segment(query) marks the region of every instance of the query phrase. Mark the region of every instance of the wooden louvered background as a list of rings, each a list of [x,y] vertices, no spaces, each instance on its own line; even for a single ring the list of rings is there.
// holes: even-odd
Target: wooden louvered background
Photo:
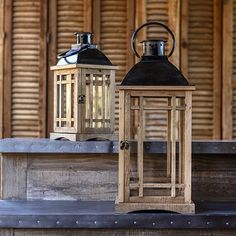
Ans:
[[[219,41],[222,37],[220,29],[221,22],[216,12],[216,8],[223,12],[222,3],[234,2],[234,7],[231,12],[233,21],[233,34],[232,43],[234,51],[232,67],[233,71],[232,82],[235,89],[236,59],[235,53],[236,37],[235,17],[236,11],[235,0],[226,1],[222,0],[175,0],[171,1],[165,0],[71,0],[55,0],[51,1],[39,0],[5,0],[5,7],[11,6],[11,14],[5,16],[11,24],[5,22],[5,27],[11,25],[11,30],[4,29],[12,35],[5,38],[7,49],[11,48],[10,60],[11,68],[5,66],[6,76],[4,80],[10,94],[10,111],[7,106],[7,102],[4,108],[6,118],[10,112],[10,124],[6,125],[6,137],[39,137],[42,133],[41,129],[42,125],[46,126],[47,122],[40,117],[41,92],[40,83],[42,79],[40,68],[40,54],[43,49],[40,43],[41,24],[40,19],[42,12],[42,4],[51,4],[47,6],[49,27],[48,32],[44,32],[48,41],[48,58],[52,57],[56,58],[57,54],[69,49],[75,38],[72,34],[76,31],[90,31],[99,32],[95,37],[95,43],[99,43],[100,49],[109,57],[113,64],[121,66],[117,73],[116,82],[119,83],[132,65],[135,59],[130,50],[129,43],[132,30],[147,21],[158,20],[168,25],[173,31],[177,40],[177,47],[171,61],[180,68],[182,68],[184,59],[187,66],[184,71],[191,83],[196,85],[197,89],[193,97],[193,139],[204,139],[221,138],[221,128],[224,128],[224,123],[220,124],[223,116],[221,108],[221,96],[222,90],[219,84],[224,83],[224,79],[221,75],[221,56],[216,49],[223,47]],[[153,128],[157,117],[153,116],[148,117],[148,135],[155,137],[163,136],[165,132],[165,115],[159,114],[159,118],[163,122],[163,126],[158,129]],[[149,27],[139,35],[137,43],[146,38],[162,37],[167,38],[167,34],[160,28]],[[236,138],[236,90],[232,89],[232,113],[228,119],[232,119],[232,137]],[[183,32],[187,32],[187,40],[183,46],[180,41]],[[116,124],[118,124],[118,102],[116,98]],[[181,51],[184,46],[187,51],[186,56],[181,58]],[[48,120],[50,124],[50,105],[48,105]],[[181,8],[184,3],[187,7],[187,13]],[[55,43],[55,51],[51,50],[51,43]],[[182,24],[182,20],[188,23],[186,25]],[[55,24],[51,23],[54,16]],[[49,85],[48,94],[52,89]],[[49,59],[48,65],[53,61]],[[49,84],[51,78],[47,78]]]
[[[127,52],[126,47],[127,33],[126,20],[128,16],[127,13],[127,1],[125,0],[115,1],[117,0],[102,0],[101,3],[101,12],[100,27],[101,31],[100,42],[100,48],[105,55],[111,60],[114,65],[119,65],[119,69],[116,73],[116,82],[118,85],[126,73],[127,69]],[[115,96],[115,129],[118,133],[118,110],[119,104],[118,94],[116,91]]]
[[[213,62],[214,64],[213,55],[213,0],[201,0],[197,1],[193,0],[189,0],[189,42],[188,59],[188,63],[189,81],[196,86],[196,90],[193,95],[193,134],[194,138],[199,139],[211,139],[213,136]]]
[[[57,54],[61,53],[71,48],[71,44],[74,44],[76,41],[76,37],[72,35],[74,32],[83,31],[84,20],[83,15],[84,10],[83,5],[83,0],[58,0],[57,3]]]
[[[39,79],[40,75],[39,70],[40,56],[39,48],[40,20],[40,0],[13,0],[12,7],[12,81],[11,88],[12,92],[11,117],[11,133],[12,137],[39,137]]]

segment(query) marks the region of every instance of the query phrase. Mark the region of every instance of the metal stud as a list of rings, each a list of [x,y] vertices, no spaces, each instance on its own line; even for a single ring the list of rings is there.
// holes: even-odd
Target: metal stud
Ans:
[[[211,222],[207,222],[207,225],[211,224],[209,223]]]
[[[136,224],[138,222],[135,221],[132,223]]]
[[[40,222],[41,221],[37,220],[37,224],[40,224]]]
[[[152,223],[154,227],[156,224],[155,222]]]
[[[96,220],[95,222],[94,220],[94,224],[97,224]]]
[[[23,222],[20,220],[17,222],[20,224]]]
[[[113,223],[117,224],[119,222],[116,221]]]
[[[226,225],[229,225],[229,222],[226,222]]]
[[[76,224],[79,224],[79,222],[80,221],[76,220]]]
[[[191,221],[188,221],[189,226],[191,223]]]
[[[56,221],[56,224],[60,224],[60,221]]]
[[[173,224],[175,222],[171,221],[170,224]]]

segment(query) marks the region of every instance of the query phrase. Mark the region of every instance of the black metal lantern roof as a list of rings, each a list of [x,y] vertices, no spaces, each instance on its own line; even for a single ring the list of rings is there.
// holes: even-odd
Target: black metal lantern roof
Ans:
[[[162,86],[188,86],[189,84],[187,80],[181,73],[173,64],[169,62],[168,58],[165,56],[143,56],[140,62],[135,65],[134,66],[128,73],[123,80],[121,84],[122,85],[145,85],[149,86],[153,85]]]
[[[143,45],[143,55],[140,62],[133,66],[121,83],[122,86],[133,86],[137,85],[150,86],[188,86],[189,84],[186,78],[182,74],[168,59],[172,54],[175,48],[175,39],[173,34],[171,30],[166,26],[161,23],[157,22],[149,22],[139,27],[133,34],[131,40],[131,46],[136,56],[140,58],[140,57],[135,48],[135,39],[138,32],[144,27],[150,25],[155,25],[164,27],[168,31],[172,37],[173,41],[173,45],[171,50],[168,56],[169,57],[165,56],[165,46],[166,40],[162,39],[158,39],[146,40],[142,41]]]
[[[57,65],[79,64],[85,64],[106,65],[112,65],[111,61],[99,50],[98,50],[96,45],[92,43],[92,33],[88,32],[82,32],[80,33],[75,33],[75,34],[77,38],[77,44],[72,45],[71,49],[65,52],[58,55],[58,60],[59,58]]]

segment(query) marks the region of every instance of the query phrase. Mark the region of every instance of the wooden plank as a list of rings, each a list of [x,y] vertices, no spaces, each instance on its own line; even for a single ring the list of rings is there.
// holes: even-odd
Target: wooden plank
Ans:
[[[94,98],[95,105],[95,128],[98,128],[98,121],[97,123],[98,117],[98,101],[99,103],[98,98],[98,78],[99,77],[95,76],[95,82],[94,80],[95,88],[95,92],[94,90],[95,94],[95,97],[94,95],[95,99]]]
[[[48,17],[49,21],[48,22],[48,31],[47,35],[48,39],[48,56],[47,54],[48,60],[48,70],[47,91],[47,129],[46,127],[48,137],[49,133],[53,131],[54,124],[54,120],[53,117],[55,117],[54,111],[56,111],[52,108],[54,107],[54,89],[53,71],[50,70],[50,66],[52,66],[56,64],[57,47],[57,0],[50,0],[48,4],[48,13],[49,11]]]
[[[117,86],[117,89],[132,90],[137,90],[146,91],[144,90],[152,91],[175,91],[173,92],[178,91],[191,91],[195,90],[195,87],[193,86],[152,86],[152,89],[150,90],[150,86]],[[179,97],[179,92],[178,95]],[[181,93],[180,94],[181,96]]]
[[[120,203],[125,201],[125,151],[119,149],[119,157],[118,176],[118,202]],[[119,91],[119,143],[125,140],[125,106],[126,106],[125,102],[125,98],[124,91]]]
[[[3,103],[4,105],[3,98],[3,85],[4,87],[3,81],[3,77],[4,59],[4,35],[5,37],[4,28],[4,0],[0,0],[0,138],[3,138]]]
[[[25,155],[18,156],[17,154],[13,154],[9,155],[4,155],[4,156],[1,161],[1,168],[2,172],[1,174],[2,178],[1,179],[1,199],[18,199],[18,200],[22,199],[26,199],[27,185],[27,177],[26,179],[27,171],[27,156]]]
[[[222,109],[222,139],[232,139],[233,121],[232,106],[233,97],[232,99],[232,94],[233,66],[233,52],[232,54],[233,48],[233,0],[224,0],[223,3],[223,40],[222,44],[223,46],[222,65],[223,63],[222,70],[222,102],[223,100]]]
[[[188,14],[188,0],[182,0],[181,3],[181,34],[180,57],[180,65],[181,71],[186,78],[188,79],[188,39],[188,30],[189,26],[188,25],[189,21]]]
[[[140,97],[139,98],[139,104],[140,108],[139,113],[138,134],[138,141],[137,166],[138,175],[139,193],[139,197],[143,197],[143,165],[144,167],[143,158],[144,153],[143,148],[143,143],[145,136],[144,117],[144,113],[143,106],[144,100],[142,96]]]
[[[171,183],[144,183],[143,186],[143,188],[170,188],[172,187]],[[135,188],[133,189],[139,188],[139,184],[130,184],[130,188]],[[176,186],[174,187],[179,188],[184,188],[184,184],[176,184]]]
[[[67,84],[65,85],[66,87],[66,97],[65,95],[66,99],[66,127],[69,128],[71,127],[71,113],[72,115],[71,106],[72,98],[71,89],[72,85],[71,87],[71,74],[68,74],[66,77]]]
[[[110,89],[109,93],[110,99],[110,106],[111,107],[107,108],[111,110],[106,112],[109,114],[110,118],[110,131],[113,132],[114,132],[115,128],[115,75],[116,71],[115,70],[111,70],[110,73],[110,84],[109,89]]]
[[[47,121],[46,117],[47,117],[46,113],[47,107],[47,74],[48,70],[47,65],[47,39],[48,23],[47,25],[48,19],[48,0],[41,0],[40,3],[40,23],[41,21],[40,28],[40,43],[39,41],[40,49],[40,56],[39,58],[40,62],[39,69],[40,73],[39,84],[39,105],[38,109],[39,113],[39,137],[43,138],[46,137],[47,129]]]
[[[130,202],[135,203],[140,203],[138,204],[142,205],[142,203],[157,204],[157,203],[170,205],[169,203],[173,204],[178,203],[184,203],[184,198],[182,197],[175,197],[175,198],[168,196],[145,196],[141,198],[139,197],[133,196],[135,197],[130,197]]]
[[[170,177],[171,175],[171,111],[168,111],[167,118],[167,177]],[[168,106],[171,106],[171,98],[168,98]]]
[[[213,27],[213,49],[214,47],[213,54],[214,52],[213,59],[213,139],[221,139],[221,126],[222,128],[221,119],[222,121],[221,112],[222,114],[221,105],[221,100],[222,102],[221,95],[221,87],[222,89],[221,81],[222,71],[221,67],[222,63],[222,53],[221,49],[222,43],[222,30],[221,26],[222,24],[222,0],[214,0],[213,3],[214,18],[213,19],[214,22]],[[232,90],[231,92],[231,101],[232,99]]]
[[[93,112],[94,100],[93,102],[94,97],[93,88],[94,87],[93,74],[90,74],[90,79],[89,98],[90,105],[89,114],[89,127],[92,128],[93,126],[93,118],[94,120]]]
[[[146,4],[146,0],[136,0],[136,4],[135,21],[135,27],[136,29],[146,22],[147,20]],[[145,39],[147,39],[147,30],[145,26],[138,34],[136,38],[136,49],[140,56],[142,55],[142,45],[137,43],[140,42]],[[136,57],[135,58],[135,63],[137,63],[140,59]]]
[[[3,236],[14,236],[14,229],[0,229],[0,235]]]
[[[191,186],[192,166],[192,159],[191,155],[192,155],[191,149],[192,149],[191,145],[192,139],[192,96],[191,92],[187,91],[185,99],[186,109],[184,117],[184,125],[185,129],[183,143],[184,146],[182,152],[183,150],[184,168],[184,175],[185,181],[184,179],[185,188],[184,192],[185,202],[187,203],[191,203]]]
[[[127,2],[127,17],[128,15],[127,24],[127,44],[127,56],[126,65],[127,63],[126,70],[128,71],[134,64],[134,56],[133,52],[131,48],[130,42],[132,34],[135,28],[135,1],[138,1],[136,0],[130,0],[128,1]],[[137,7],[139,7],[138,4]],[[138,18],[138,15],[137,16]]]
[[[92,30],[92,0],[84,0],[83,4],[84,6],[84,20],[83,18],[84,25],[84,29],[83,27],[84,32],[91,32]]]
[[[106,115],[106,91],[107,87],[106,89],[106,77],[104,74],[102,77],[102,128],[105,128],[106,127],[106,123],[105,120],[107,116]]]
[[[56,153],[48,154],[27,154],[28,159],[27,180],[27,191],[28,195],[32,200],[48,198],[58,199],[57,200],[81,198],[85,199],[94,198],[101,200],[105,197],[114,200],[117,195],[117,186],[118,155],[114,154],[60,154]],[[229,155],[213,155],[207,156],[199,155],[195,155],[193,159],[192,197],[193,201],[234,201],[236,197],[236,185],[234,183],[236,176],[236,172],[235,159]],[[19,165],[22,171],[21,163],[26,154],[4,154],[3,158],[7,159],[9,156],[12,161],[8,162],[7,169],[3,170],[3,179],[9,178],[6,180],[12,183],[16,178],[14,185],[10,186],[11,192],[21,190],[20,185],[14,189],[18,182],[23,181],[22,173],[20,173],[17,180],[15,170]],[[157,180],[158,174],[164,176],[162,171],[166,163],[162,156],[152,155],[146,154],[145,158],[144,174],[146,183],[151,182],[153,178]],[[78,192],[76,188],[83,188],[75,182],[77,181],[84,181],[84,192]],[[136,169],[136,163],[131,163],[132,170]],[[89,182],[91,173],[94,178]],[[95,187],[92,183],[96,181]],[[101,184],[102,189],[98,188]],[[112,179],[109,183],[108,179]],[[88,195],[92,193],[92,196]]]
[[[96,171],[92,169],[82,170],[83,169],[72,168],[75,170],[70,170],[66,168],[63,171],[63,168],[58,169],[54,168],[54,170],[48,168],[43,170],[39,169],[32,169],[28,170],[27,175],[28,180],[27,185],[27,199],[32,200],[40,199],[47,200],[73,200],[90,201],[99,200],[103,199],[104,201],[109,200],[114,200],[116,195],[117,189],[117,170],[102,170]]]
[[[171,0],[173,1],[168,1],[168,24],[170,29],[171,29],[175,36],[176,43],[176,47],[174,52],[170,59],[171,62],[178,68],[179,68],[180,62],[180,22],[180,2],[182,1],[176,0]],[[169,35],[169,42],[171,42],[170,37]]]
[[[172,108],[171,113],[171,197],[175,197],[176,195],[176,186],[175,188],[176,182],[176,117],[176,97],[174,96],[172,97],[171,98],[171,104]]]
[[[4,129],[3,130],[3,136],[4,138],[11,137],[11,110],[12,100],[11,96],[12,88],[11,90],[12,76],[12,1],[5,1],[5,6],[4,10],[5,16],[5,20],[4,24],[5,34],[6,35],[4,45],[4,67],[3,71],[4,75],[4,81],[3,102],[3,112],[4,116],[3,125]]]
[[[179,184],[183,183],[184,182],[183,179],[184,174],[182,170],[183,170],[184,166],[183,155],[184,142],[184,138],[183,137],[185,132],[184,119],[184,115],[185,111],[179,111],[179,119],[178,124],[179,130],[178,128],[179,134],[179,159],[178,157],[179,162],[178,165],[179,169],[178,171],[179,175],[178,180],[179,178]],[[180,98],[180,106],[184,106],[185,102],[183,98]]]
[[[130,142],[131,134],[131,129],[130,124],[131,126],[130,114],[130,110],[131,98],[129,90],[128,92],[125,92],[125,98],[124,103],[125,101],[124,119],[124,128],[125,126],[124,132],[124,136],[126,141]],[[124,151],[124,155],[125,161],[124,166],[125,174],[124,181],[124,185],[125,193],[124,191],[125,197],[125,202],[128,202],[130,197],[130,187],[129,189],[130,183],[130,168],[131,163],[130,158],[131,152],[129,147],[128,149]]]
[[[59,104],[60,98],[58,102],[57,96],[58,98],[59,96],[59,94],[57,92],[57,87],[61,85],[58,85],[57,82],[57,74],[54,74],[54,78],[53,79],[54,83],[53,90],[53,112],[54,110],[53,115],[53,131],[55,131],[59,126],[58,124],[57,126],[57,121],[61,122],[60,121],[60,112],[58,110],[58,109],[60,106]],[[59,117],[57,117],[57,112],[58,114],[59,112]]]
[[[92,5],[92,31],[94,34],[94,42],[99,45],[98,46],[100,49],[100,38],[101,24],[100,20],[101,14],[101,0],[93,0]]]

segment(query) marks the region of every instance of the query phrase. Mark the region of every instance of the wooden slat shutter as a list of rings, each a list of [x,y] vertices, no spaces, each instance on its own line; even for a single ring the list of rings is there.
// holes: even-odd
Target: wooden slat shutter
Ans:
[[[71,48],[71,44],[73,44],[76,42],[76,38],[72,36],[74,32],[83,31],[84,29],[84,0],[57,0],[57,53],[60,53],[67,50]]]
[[[224,139],[236,139],[236,0],[223,0],[223,40],[222,44],[223,48],[223,57],[222,61],[223,67],[223,74],[222,72],[223,78],[222,82],[223,84],[223,92],[222,96],[223,100],[222,108],[223,116],[222,120],[223,136]]]
[[[12,96],[11,105],[11,137],[40,137],[39,122],[39,87],[40,73],[39,69],[40,63],[40,19],[40,0],[30,0],[26,1],[22,0],[13,0],[12,5],[12,51],[11,56],[12,70],[11,89],[12,93],[7,96]]]
[[[201,0],[197,1],[193,0],[189,0],[188,3],[188,77],[191,83],[196,86],[196,90],[193,95],[193,139],[204,139],[221,138],[220,130],[221,128],[220,120],[221,104],[220,82],[221,70],[219,49],[220,51],[220,22],[217,21],[221,19],[217,10],[220,6],[219,1],[209,0]]]
[[[3,138],[3,70],[4,64],[3,60],[4,48],[4,1],[2,0],[0,0],[0,138]]]
[[[109,58],[114,65],[118,65],[119,69],[116,73],[116,83],[120,83],[123,78],[132,64],[130,66],[130,61],[132,61],[133,56],[130,52],[130,40],[133,14],[132,15],[133,8],[131,8],[132,1],[120,0],[101,0],[100,4],[100,36],[99,43],[101,51]],[[118,100],[118,93],[116,93],[115,100],[115,120],[116,118],[115,127],[116,131],[118,131]],[[130,19],[127,21],[128,17]]]

